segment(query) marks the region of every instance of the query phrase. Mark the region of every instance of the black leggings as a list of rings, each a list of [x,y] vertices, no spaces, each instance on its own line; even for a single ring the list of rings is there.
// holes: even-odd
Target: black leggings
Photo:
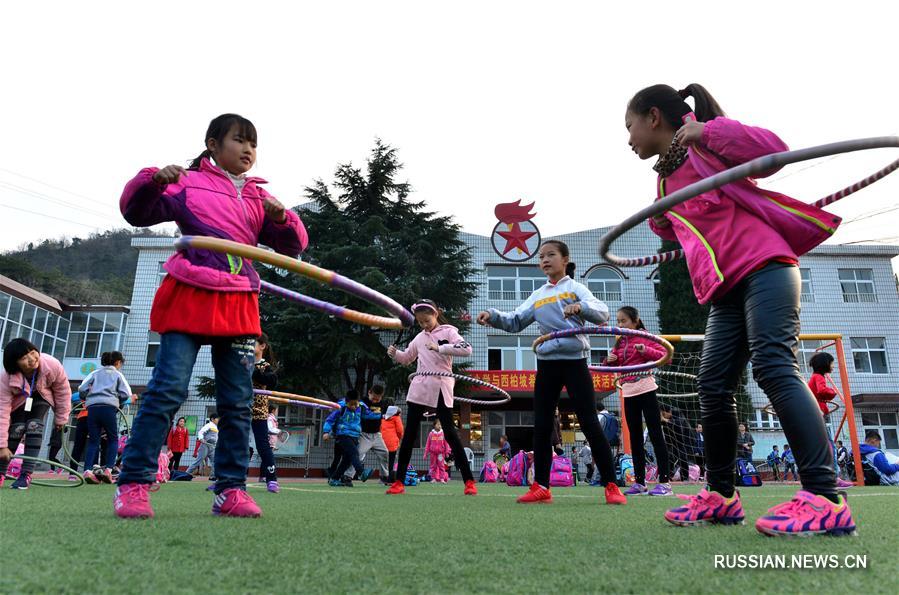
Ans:
[[[265,482],[277,481],[276,467],[274,454],[269,441],[268,424],[267,420],[254,420],[251,421],[251,426],[257,451],[260,457],[261,463],[260,462],[261,471],[265,473]]]
[[[178,469],[183,453],[184,452],[176,452],[172,451],[172,457],[169,464],[169,468],[170,472]]]
[[[580,426],[591,448],[594,460],[599,468],[601,482],[604,486],[615,482],[615,477],[612,450],[598,422],[592,376],[588,369],[586,359],[570,360],[538,360],[534,391],[534,441],[533,446],[535,471],[534,482],[548,488],[551,467],[552,439],[555,412],[563,386],[567,388],[568,394],[573,403]]]
[[[388,454],[388,477],[387,479],[388,483],[393,483],[395,480],[395,474],[394,465],[396,461],[397,451],[390,451]]]
[[[772,404],[796,459],[803,489],[814,494],[834,498],[836,494],[836,478],[833,465],[833,457],[823,419],[816,401],[801,376],[797,361],[801,280],[797,266],[771,262],[762,269],[749,275],[717,302],[712,304],[707,323],[700,368],[697,380],[705,442],[705,455],[709,487],[725,496],[733,494],[738,419],[734,394],[747,363],[751,360],[753,376]]]
[[[629,433],[629,438],[634,467],[636,482],[645,486],[646,455],[643,438],[643,417],[645,421],[653,447],[658,467],[659,482],[667,484],[670,480],[670,467],[668,451],[662,431],[659,407],[655,390],[650,392],[624,397],[625,417]]]
[[[17,408],[10,416],[7,448],[14,454],[20,443],[24,438],[24,456],[38,457],[42,443],[46,416],[51,407],[49,403],[36,393],[32,397],[31,411],[26,411],[24,406]],[[22,460],[21,474],[32,474],[36,462],[30,460]],[[0,477],[6,472],[10,461],[0,461]]]
[[[78,461],[83,457],[86,449],[88,438],[88,427],[87,416],[76,419],[74,442],[69,465],[73,469],[77,471],[79,465]],[[84,470],[88,470],[91,468],[85,465]],[[101,448],[101,454],[105,450]]]
[[[422,420],[429,407],[415,403],[407,402],[408,410],[405,425],[406,430],[403,436],[399,449],[396,480],[404,483],[415,441],[418,437]],[[454,423],[452,410],[445,405],[442,394],[438,396],[437,417],[440,421],[447,441],[451,448],[456,465],[465,481],[474,480],[465,452]]]

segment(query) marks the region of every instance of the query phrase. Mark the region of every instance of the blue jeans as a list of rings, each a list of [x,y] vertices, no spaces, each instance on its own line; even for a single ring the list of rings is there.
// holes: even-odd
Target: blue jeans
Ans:
[[[87,408],[88,442],[84,464],[84,470],[89,471],[95,463],[100,450],[101,442],[101,431],[105,429],[107,438],[104,462],[106,467],[111,468],[114,464],[117,456],[118,442],[117,417],[118,409],[110,405],[94,405]]]
[[[177,411],[187,398],[190,379],[199,349],[203,343],[211,343],[215,379],[219,434],[214,459],[214,473],[217,479],[215,490],[217,494],[229,488],[245,488],[249,459],[248,444],[251,422],[252,378],[255,340],[251,337],[220,338],[214,337],[210,339],[184,333],[170,332],[162,335],[154,369],[143,402],[133,422],[131,435],[124,453],[118,484],[137,483],[154,483],[158,465],[158,455]]]
[[[342,435],[336,437],[337,442],[340,446],[343,454],[343,457],[333,476],[336,479],[340,479],[351,465],[356,472],[357,476],[361,476],[364,471],[364,467],[359,457],[358,449],[359,439],[356,437]]]

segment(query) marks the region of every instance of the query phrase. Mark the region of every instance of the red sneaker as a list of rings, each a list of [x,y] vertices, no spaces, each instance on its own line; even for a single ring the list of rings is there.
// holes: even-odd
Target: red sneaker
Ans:
[[[229,488],[215,496],[212,510],[212,514],[216,516],[241,517],[249,517],[254,518],[262,516],[262,511],[249,494],[244,490],[237,488]]]
[[[151,484],[145,484],[131,483],[118,486],[114,498],[114,511],[115,515],[121,518],[153,518],[154,512],[149,501],[149,492],[154,490],[151,489]]]
[[[102,483],[112,484],[113,480],[111,472],[109,469],[100,469],[95,475],[98,480]]]
[[[536,483],[532,483],[528,492],[517,499],[517,503],[552,503],[552,495],[549,488],[545,488]]]
[[[465,482],[464,495],[477,495],[477,488],[474,480],[468,480]]]
[[[619,505],[623,505],[627,503],[627,499],[621,492],[618,486],[614,482],[607,484],[605,491],[605,499],[607,504]]]
[[[387,495],[393,495],[404,494],[405,490],[403,482],[399,481],[395,481],[388,489],[386,492]]]

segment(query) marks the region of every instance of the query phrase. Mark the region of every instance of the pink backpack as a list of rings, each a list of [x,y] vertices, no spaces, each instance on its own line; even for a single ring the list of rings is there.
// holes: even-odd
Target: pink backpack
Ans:
[[[487,460],[481,470],[479,481],[486,483],[496,483],[499,478],[499,470],[495,462]]]
[[[527,486],[528,471],[530,466],[527,452],[522,450],[512,457],[508,464],[508,470],[505,475],[506,477],[506,484],[510,486]]]
[[[574,485],[574,480],[571,461],[567,457],[561,456],[557,456],[553,458],[550,474],[550,487],[569,487]]]
[[[16,458],[10,461],[7,468],[6,475],[12,478],[17,478],[21,472],[22,463],[23,463],[22,459]],[[18,447],[14,454],[16,455],[20,455],[24,454],[24,442],[20,442]]]
[[[156,475],[156,483],[166,483],[170,478],[170,472],[168,467],[169,465],[170,459],[168,454],[160,452],[158,459],[158,467]]]

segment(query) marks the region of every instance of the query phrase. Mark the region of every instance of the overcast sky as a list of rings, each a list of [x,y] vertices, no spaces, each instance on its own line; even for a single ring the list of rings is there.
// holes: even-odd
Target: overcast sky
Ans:
[[[449,2],[319,2],[293,6],[283,2],[6,2],[0,41],[4,80],[0,101],[4,118],[0,157],[0,252],[47,237],[76,236],[123,225],[117,206],[122,187],[143,166],[183,163],[200,152],[209,119],[229,110],[253,119],[260,134],[256,174],[270,180],[269,191],[291,206],[302,202],[303,189],[318,177],[330,182],[337,163],[363,164],[376,136],[398,148],[407,179],[433,210],[454,215],[466,231],[488,235],[495,224],[493,205],[517,199],[536,202],[536,222],[544,236],[615,224],[654,198],[652,161],[641,162],[627,148],[623,117],[627,100],[640,88],[661,81],[680,88],[693,81],[706,85],[731,117],[774,130],[793,148],[859,137],[899,134],[895,105],[899,83],[895,73],[897,4],[838,3],[782,2]],[[766,185],[808,202],[857,180],[899,157],[899,151],[881,150],[789,167]],[[899,173],[831,208],[847,220],[833,241],[879,240],[899,244],[899,210],[876,213],[899,207]]]

